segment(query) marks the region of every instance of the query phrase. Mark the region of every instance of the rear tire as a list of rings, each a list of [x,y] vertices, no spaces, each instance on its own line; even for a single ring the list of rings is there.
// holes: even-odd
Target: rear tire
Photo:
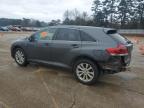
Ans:
[[[26,55],[23,49],[19,48],[17,48],[16,50],[15,48],[14,54],[14,58],[16,62],[19,66],[23,66],[21,67],[27,66],[28,62],[27,61]]]
[[[98,78],[99,72],[97,65],[92,61],[87,59],[83,59],[79,60],[75,63],[73,67],[74,75],[78,81],[84,84],[89,85],[95,84]]]

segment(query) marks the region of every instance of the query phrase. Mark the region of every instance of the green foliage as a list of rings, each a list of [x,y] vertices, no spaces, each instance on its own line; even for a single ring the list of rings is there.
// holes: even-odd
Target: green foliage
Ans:
[[[104,25],[102,26],[108,27],[125,28],[143,28],[144,26],[144,0],[104,0],[101,2],[98,0],[94,0],[92,9],[95,22],[95,26]],[[99,12],[100,10],[100,14]],[[96,19],[98,20],[95,20]]]
[[[63,24],[74,25],[82,25],[99,26],[107,27],[122,28],[127,28],[131,29],[138,28],[144,28],[144,0],[94,0],[93,2],[92,9],[91,9],[93,13],[92,17],[86,15],[85,19],[82,14],[83,13],[78,12],[76,9],[74,10],[67,10],[64,14],[64,19]],[[75,14],[75,10],[76,10],[77,15],[73,15],[74,12]]]
[[[58,20],[53,20],[47,24],[50,26],[60,25],[61,21],[60,19],[56,19]]]

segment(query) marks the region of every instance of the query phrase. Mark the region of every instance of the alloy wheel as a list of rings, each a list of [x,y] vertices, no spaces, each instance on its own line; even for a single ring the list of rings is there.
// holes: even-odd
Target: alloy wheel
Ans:
[[[15,53],[15,59],[17,63],[21,65],[22,64],[25,62],[25,57],[23,52],[19,50],[18,49]]]
[[[86,63],[79,63],[81,64],[77,65],[76,70],[77,77],[81,80],[85,82],[89,82],[89,81],[93,80],[94,76],[94,70],[92,66],[90,64]]]

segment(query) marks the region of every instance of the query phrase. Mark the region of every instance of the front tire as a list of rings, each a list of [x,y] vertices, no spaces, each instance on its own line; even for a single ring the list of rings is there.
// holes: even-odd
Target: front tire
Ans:
[[[73,68],[74,74],[76,78],[77,80],[78,78],[78,81],[82,83],[87,85],[91,85],[95,83],[96,83],[98,76],[99,71],[98,70],[97,66],[93,61],[86,59],[81,59],[83,60],[79,60],[75,63]]]
[[[14,53],[14,58],[16,62],[18,65],[24,67],[22,66],[27,66],[28,62],[27,61],[26,55],[23,49],[19,48],[17,48]]]

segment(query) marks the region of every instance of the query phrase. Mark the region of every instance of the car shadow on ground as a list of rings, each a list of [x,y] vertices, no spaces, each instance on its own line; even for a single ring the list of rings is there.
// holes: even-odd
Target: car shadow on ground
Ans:
[[[35,63],[31,63],[27,66],[32,67],[33,67],[37,69],[38,71],[43,72],[44,77],[45,79],[51,76],[55,76],[55,78],[58,77],[57,79],[60,78],[64,78],[67,83],[66,79],[67,80],[71,80],[71,83],[77,83],[84,86],[88,86],[83,84],[82,84],[76,80],[73,74],[72,70],[56,66],[51,65],[39,64]],[[109,85],[113,86],[117,86],[121,85],[119,83],[124,82],[122,81],[124,80],[119,77],[120,76],[109,74],[111,75],[106,74],[108,75],[101,76],[99,77],[97,82],[93,85],[88,85],[91,87],[96,87],[96,88],[98,87],[111,86]],[[118,82],[118,83],[114,83],[117,82]],[[38,70],[39,69],[41,70]]]

